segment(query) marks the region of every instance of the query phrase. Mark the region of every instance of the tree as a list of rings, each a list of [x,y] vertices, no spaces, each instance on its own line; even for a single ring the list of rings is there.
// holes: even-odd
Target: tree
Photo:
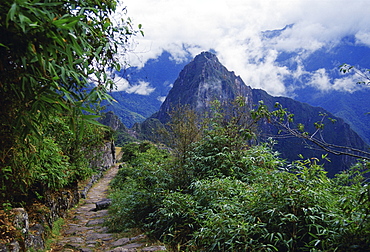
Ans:
[[[201,135],[201,122],[199,117],[194,110],[190,109],[188,105],[179,105],[169,113],[171,120],[167,123],[166,128],[162,133],[164,136],[164,141],[168,146],[172,147],[175,152],[175,156],[184,161],[186,153],[189,149],[191,144],[199,140]]]
[[[192,175],[189,173],[194,172],[201,176],[205,173],[210,172],[215,172],[212,166],[223,166],[227,171],[232,170],[239,165],[238,160],[228,160],[224,157],[232,153],[241,153],[242,150],[249,148],[251,141],[255,139],[257,122],[264,116],[262,109],[250,111],[243,97],[238,97],[234,100],[223,104],[217,100],[211,101],[211,110],[204,114],[197,113],[187,105],[177,105],[169,114],[170,119],[165,128],[160,129],[161,141],[171,148],[176,158],[175,159],[174,167],[171,171],[175,177],[174,182],[185,187],[190,183],[189,179]],[[203,159],[195,159],[189,162],[189,159],[202,155],[207,157]],[[201,166],[204,171],[198,170]],[[224,165],[219,165],[219,162]]]
[[[170,113],[169,111],[170,121],[163,127],[157,129],[159,140],[169,147],[175,158],[173,160],[173,168],[168,171],[173,176],[174,184],[179,185],[185,185],[189,182],[188,173],[184,165],[188,156],[188,154],[192,147],[192,144],[198,141],[202,135],[202,123],[198,114],[187,105],[177,105]]]
[[[0,97],[2,105],[0,116],[1,125],[0,132],[0,175],[2,179],[1,186],[3,191],[13,183],[26,188],[30,186],[21,178],[27,174],[17,169],[19,161],[18,152],[34,153],[43,148],[42,140],[45,136],[46,126],[56,118],[61,118],[68,126],[71,131],[71,136],[78,140],[88,137],[84,132],[87,123],[97,124],[95,112],[96,105],[103,99],[110,99],[107,91],[114,88],[114,84],[109,78],[109,70],[120,70],[120,65],[117,56],[118,48],[127,48],[128,39],[136,33],[131,24],[129,19],[120,21],[120,26],[115,25],[111,17],[117,6],[117,0],[78,0],[74,1],[40,0],[5,0],[0,3]],[[90,84],[92,78],[96,81],[95,85]]]

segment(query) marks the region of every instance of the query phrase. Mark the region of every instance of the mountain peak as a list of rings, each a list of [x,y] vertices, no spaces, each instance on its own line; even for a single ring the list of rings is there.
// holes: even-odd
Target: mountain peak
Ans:
[[[195,57],[193,61],[200,62],[202,62],[206,60],[214,61],[218,62],[218,59],[216,55],[208,51],[204,51],[202,52]]]
[[[169,119],[168,113],[177,105],[188,105],[199,113],[203,113],[209,110],[210,106],[210,102],[217,99],[222,103],[232,101],[238,96],[246,97],[247,100],[251,100],[252,94],[251,88],[245,85],[245,84],[239,76],[236,76],[234,72],[228,71],[226,67],[221,64],[215,54],[208,52],[203,52],[196,56],[180,73],[166,99],[155,117],[163,123],[167,122]]]

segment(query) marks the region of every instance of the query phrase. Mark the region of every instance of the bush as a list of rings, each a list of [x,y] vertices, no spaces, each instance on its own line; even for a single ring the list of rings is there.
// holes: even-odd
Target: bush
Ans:
[[[243,150],[236,150],[227,146],[224,141],[218,136],[213,138],[207,138],[202,141],[195,144],[187,160],[186,167],[188,171],[188,176],[192,177],[193,181],[199,180],[205,178],[221,178],[230,177],[244,181],[251,181],[257,178],[261,172],[269,172],[285,165],[284,161],[278,157],[279,153],[273,151],[267,144],[263,144],[246,148]]]
[[[236,151],[220,146],[218,139],[207,138],[208,142],[204,141],[196,143],[184,166],[188,168],[186,184],[176,185],[173,181],[179,181],[175,172],[167,172],[176,168],[167,154],[165,159],[163,151],[151,147],[136,155],[120,172],[115,185],[116,190],[113,194],[114,202],[111,211],[111,224],[127,228],[139,227],[153,237],[162,241],[173,251],[369,251],[369,237],[370,191],[364,175],[368,170],[367,164],[358,164],[349,171],[339,174],[333,179],[328,178],[325,171],[316,158],[301,160],[287,164],[266,144]]]
[[[133,150],[134,155],[130,155],[129,162],[124,164],[111,184],[113,189],[112,198],[112,205],[110,209],[111,216],[108,222],[110,229],[117,231],[124,231],[131,228],[140,228],[147,231],[146,225],[151,221],[151,214],[159,208],[169,186],[173,184],[172,180],[167,171],[166,163],[170,162],[169,153],[165,150],[161,150],[149,143],[131,144],[123,147],[124,151],[128,149]]]
[[[261,244],[258,244],[258,239],[257,235],[261,235],[264,231],[264,223],[259,223],[258,219],[249,212],[244,206],[250,204],[250,196],[254,193],[247,184],[238,180],[227,178],[217,179],[203,180],[194,183],[192,186],[194,190],[193,194],[200,206],[197,218],[200,228],[194,231],[193,237],[190,242],[197,250],[204,251],[246,251],[248,247],[261,248]]]

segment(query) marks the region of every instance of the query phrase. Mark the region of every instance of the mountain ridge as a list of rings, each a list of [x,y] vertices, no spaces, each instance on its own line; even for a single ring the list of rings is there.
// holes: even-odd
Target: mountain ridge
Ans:
[[[291,112],[295,114],[296,122],[305,124],[306,128],[311,132],[315,131],[314,123],[321,120],[320,114],[325,113],[330,117],[337,120],[336,124],[327,123],[324,130],[327,141],[337,144],[343,144],[361,149],[367,148],[365,142],[351,129],[349,125],[339,118],[334,116],[323,108],[317,107],[313,107],[306,103],[302,103],[286,97],[273,97],[263,90],[253,89],[245,84],[242,79],[233,72],[228,70],[220,63],[215,55],[209,52],[203,52],[194,58],[189,64],[184,67],[158,112],[142,123],[140,127],[150,129],[148,122],[154,123],[158,125],[158,121],[164,125],[169,121],[168,113],[178,104],[183,105],[188,104],[200,114],[207,112],[211,100],[217,98],[222,103],[225,101],[231,101],[238,96],[243,96],[250,108],[257,105],[260,100],[264,100],[271,110],[276,102],[280,103]],[[283,157],[291,161],[296,160],[299,154],[303,154],[306,157],[318,157],[325,153],[321,150],[313,149],[308,149],[301,139],[295,139],[279,139],[278,143],[275,148],[281,153]],[[347,157],[338,157],[331,155],[332,163],[326,163],[329,173],[332,175],[343,169],[348,168],[353,160]],[[278,130],[265,123],[260,129],[262,132],[260,141],[266,140],[269,137],[274,136],[278,139]]]
[[[342,118],[370,145],[370,127],[369,129],[370,116],[365,114],[370,111],[370,104],[365,97],[370,97],[370,88],[355,86],[357,91],[339,90],[329,89],[337,82],[348,78],[347,85],[352,86],[357,82],[354,78],[351,84],[352,74],[344,75],[339,73],[339,66],[344,63],[355,65],[358,69],[369,68],[370,60],[368,56],[370,52],[370,47],[359,43],[354,36],[347,36],[333,44],[326,44],[314,52],[296,51],[285,51],[279,50],[274,64],[279,67],[283,67],[290,72],[300,72],[299,76],[287,76],[282,80],[290,93],[287,96],[314,106],[320,106],[335,115]],[[113,108],[109,106],[106,110],[113,110],[122,120],[129,129],[136,122],[141,122],[159,110],[163,100],[167,95],[172,85],[185,65],[193,59],[189,52],[183,62],[175,61],[169,52],[164,51],[158,58],[147,61],[142,68],[132,67],[115,74],[127,79],[130,84],[134,86],[141,80],[151,84],[148,86],[155,89],[151,94],[141,95],[124,91],[112,92],[112,96],[118,101]],[[314,83],[313,76],[323,73],[328,83],[325,90],[320,89],[319,83]],[[287,25],[284,29],[262,32],[262,38],[275,36],[291,26]],[[247,83],[252,86],[257,83]],[[161,101],[157,100],[160,96]]]

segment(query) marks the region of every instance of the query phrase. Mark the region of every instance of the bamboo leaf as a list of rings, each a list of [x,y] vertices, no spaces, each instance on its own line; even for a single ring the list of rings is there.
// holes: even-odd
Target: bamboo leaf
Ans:
[[[12,7],[10,8],[6,18],[6,25],[8,28],[9,22],[8,24],[9,20],[14,21],[14,17],[17,10],[17,5],[18,4],[14,3],[10,6]]]

